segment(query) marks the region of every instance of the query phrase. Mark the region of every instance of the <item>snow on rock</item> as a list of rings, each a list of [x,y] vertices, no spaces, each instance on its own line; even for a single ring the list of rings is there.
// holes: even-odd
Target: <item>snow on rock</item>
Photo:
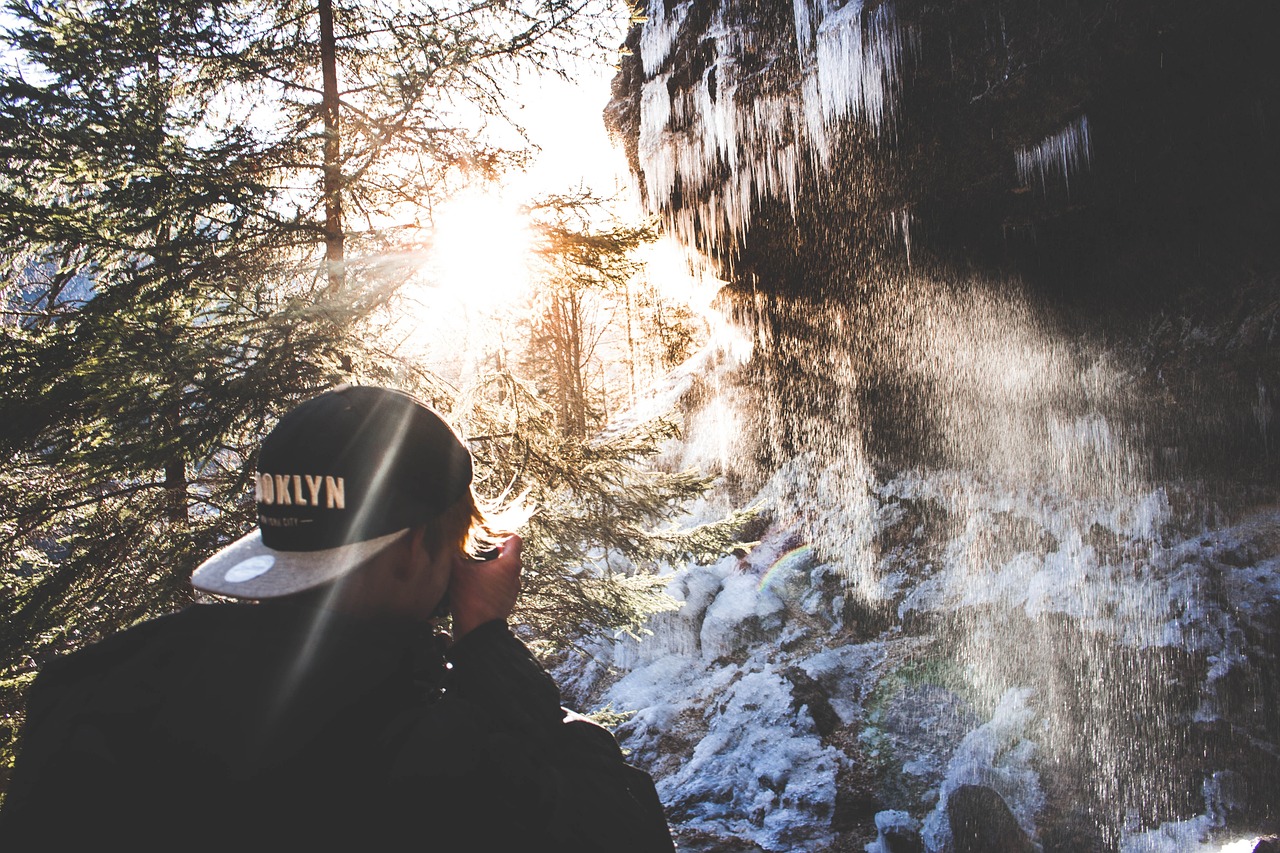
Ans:
[[[1252,853],[1260,839],[1253,838],[1238,840],[1224,844],[1221,840],[1228,810],[1233,804],[1223,790],[1222,774],[1214,774],[1203,781],[1203,795],[1207,812],[1185,820],[1169,821],[1149,830],[1136,832],[1125,838],[1120,846],[1120,853],[1206,853]]]
[[[825,841],[835,794],[836,772],[844,756],[821,742],[803,709],[794,710],[790,685],[773,671],[749,663],[715,693],[705,733],[679,771],[658,781],[659,793],[672,812],[685,815],[685,826],[751,839],[767,849],[793,849],[801,841]]]
[[[821,639],[833,627],[829,621],[786,622],[784,613],[797,612],[794,600],[808,589],[810,565],[802,559],[780,560],[792,552],[787,536],[772,536],[754,550],[750,561],[729,557],[712,566],[691,566],[674,573],[668,591],[683,603],[681,609],[654,617],[648,636],[600,644],[595,653],[610,666],[572,667],[578,677],[557,676],[570,691],[593,692],[580,673],[590,671],[597,680],[594,703],[636,712],[617,732],[636,760],[650,769],[673,822],[684,828],[718,837],[748,839],[767,850],[819,849],[830,841],[838,775],[848,758],[825,741],[796,682],[821,686],[809,698],[829,713],[826,697],[829,693],[841,721],[855,719],[864,686],[858,670],[872,670],[883,656],[874,648],[821,649]]]
[[[809,710],[796,702],[791,683],[784,677],[786,657],[765,640],[753,654],[738,662],[709,658],[707,648],[658,655],[633,668],[601,694],[600,702],[637,713],[618,730],[626,745],[654,771],[662,800],[676,824],[713,835],[750,839],[767,850],[792,850],[829,841],[838,770],[846,758],[819,737]],[[750,577],[729,575],[705,614],[718,627],[707,636],[713,646],[759,615],[755,602],[772,598],[755,590]],[[691,571],[705,581],[688,585],[696,592],[707,589],[706,579],[716,577],[715,569]],[[662,635],[656,634],[644,642],[663,643]],[[776,603],[763,608],[776,613]]]
[[[1029,704],[1032,691],[1023,688],[1009,690],[1002,698],[991,719],[965,736],[950,759],[937,806],[924,821],[923,837],[929,850],[944,850],[950,842],[951,836],[946,808],[949,795],[962,785],[973,784],[993,789],[1004,798],[1021,827],[1030,834],[1034,833],[1036,815],[1044,804],[1038,773],[1032,764],[1037,752],[1037,745],[1027,737],[1034,714]]]
[[[874,679],[886,657],[884,645],[880,643],[868,643],[828,649],[801,660],[798,665],[808,675],[822,685],[830,699],[830,704],[844,725],[850,725],[859,719],[862,709],[861,698],[866,695],[874,685]]]
[[[867,853],[894,853],[889,840],[890,836],[914,835],[919,832],[920,822],[912,817],[909,813],[899,810],[886,810],[876,814],[874,819],[877,832],[877,839],[864,847]]]
[[[1144,811],[1176,798],[1177,771],[1132,779],[1173,759],[1187,726],[1260,725],[1257,715],[1230,718],[1257,662],[1256,638],[1272,636],[1280,607],[1280,508],[1266,506],[1224,528],[1190,531],[1175,525],[1171,496],[1158,488],[1135,488],[1125,495],[1073,496],[1045,487],[1017,486],[956,471],[904,471],[881,483],[863,466],[861,482],[844,483],[797,463],[766,484],[759,496],[774,521],[748,555],[672,571],[668,588],[683,606],[653,618],[647,636],[600,641],[588,662],[571,662],[558,677],[569,693],[591,706],[636,712],[617,732],[634,761],[652,772],[677,832],[753,843],[766,850],[821,850],[835,844],[850,825],[848,802],[867,803],[861,845],[882,852],[891,811],[905,828],[916,820],[927,851],[949,849],[948,798],[964,784],[995,790],[1033,840],[1050,791],[1079,786],[1071,796],[1127,797],[1133,820],[1100,837],[1115,849],[1168,853],[1218,841],[1227,826],[1225,795],[1207,785],[1204,811],[1151,822]],[[856,574],[811,538],[827,531],[795,507],[804,497],[855,514],[839,544],[858,556]],[[1143,744],[1138,726],[1151,705],[1185,715],[1172,731]],[[1131,685],[1104,680],[1105,672],[1132,673]],[[1091,761],[1092,776],[1057,769]],[[1200,703],[1177,711],[1189,691]],[[1231,768],[1209,763],[1212,774]]]
[[[703,659],[712,660],[724,656],[777,632],[782,626],[783,603],[771,589],[760,589],[758,578],[745,574],[732,574],[725,579],[720,591],[705,614],[699,636]]]

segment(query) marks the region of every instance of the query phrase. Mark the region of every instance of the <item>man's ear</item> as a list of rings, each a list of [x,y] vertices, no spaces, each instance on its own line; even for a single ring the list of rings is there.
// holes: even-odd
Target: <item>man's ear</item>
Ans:
[[[417,572],[424,570],[429,560],[429,556],[426,551],[425,534],[425,525],[421,525],[410,530],[408,536],[401,540],[395,547],[398,552],[393,564],[393,571],[397,580],[404,581],[411,580]]]

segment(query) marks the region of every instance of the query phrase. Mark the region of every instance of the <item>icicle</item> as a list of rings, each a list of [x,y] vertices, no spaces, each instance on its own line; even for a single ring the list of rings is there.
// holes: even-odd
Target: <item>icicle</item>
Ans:
[[[646,180],[648,203],[688,245],[716,251],[734,248],[746,232],[752,206],[770,199],[784,200],[794,214],[804,169],[819,175],[831,167],[834,136],[828,131],[842,121],[859,121],[876,134],[891,121],[900,72],[903,37],[889,2],[865,14],[863,0],[852,0],[839,9],[831,0],[793,0],[801,78],[797,87],[783,94],[740,97],[738,55],[747,48],[740,33],[717,13],[702,36],[714,45],[714,56],[697,83],[672,95],[667,91],[671,73],[657,74],[687,17],[690,3],[680,4],[668,16],[659,0],[651,0],[641,40],[642,61],[648,80],[642,88],[639,161]],[[677,187],[682,191],[682,211],[669,210],[667,206]]]
[[[855,0],[826,16],[818,28],[815,49],[818,89],[822,122],[825,127],[847,116],[862,119],[875,130],[883,128],[890,106],[890,90],[896,88],[900,63],[901,40],[886,5],[871,12],[865,31],[862,22],[863,2]]]
[[[813,32],[809,0],[794,0],[793,11],[797,41],[797,53],[800,59],[802,70],[805,66],[806,59],[810,56],[813,37]]]
[[[667,85],[670,74],[664,74],[647,81],[643,86],[641,96],[641,118],[638,148],[640,163],[644,176],[650,198],[669,198],[674,188],[676,169],[666,136],[666,130],[671,114],[671,102]]]
[[[1050,174],[1061,179],[1069,195],[1072,175],[1091,167],[1092,150],[1088,118],[1084,114],[1056,133],[1049,136],[1033,147],[1021,149],[1015,153],[1016,164],[1019,181],[1024,186],[1031,186],[1033,179],[1038,179],[1042,190],[1046,192]]]
[[[680,29],[686,18],[691,4],[687,2],[679,5],[668,16],[665,11],[663,0],[649,0],[647,8],[647,18],[642,30],[640,46],[640,52],[642,63],[646,76],[653,75],[667,58]]]

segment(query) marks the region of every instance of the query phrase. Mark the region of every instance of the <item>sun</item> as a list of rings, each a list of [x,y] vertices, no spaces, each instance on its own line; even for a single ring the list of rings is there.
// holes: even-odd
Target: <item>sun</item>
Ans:
[[[529,251],[531,239],[529,224],[518,204],[495,192],[473,190],[461,194],[436,208],[433,217],[435,224],[422,275],[426,283],[471,306],[499,309],[519,299],[529,288]]]

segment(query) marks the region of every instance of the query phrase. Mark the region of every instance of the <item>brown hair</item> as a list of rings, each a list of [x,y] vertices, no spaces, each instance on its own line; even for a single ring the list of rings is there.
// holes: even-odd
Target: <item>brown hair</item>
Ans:
[[[514,531],[505,529],[510,519],[506,518],[507,512],[496,512],[481,505],[469,487],[463,495],[440,515],[425,522],[424,544],[430,554],[438,554],[442,548],[452,547],[465,557],[474,558],[486,551],[495,548]]]

